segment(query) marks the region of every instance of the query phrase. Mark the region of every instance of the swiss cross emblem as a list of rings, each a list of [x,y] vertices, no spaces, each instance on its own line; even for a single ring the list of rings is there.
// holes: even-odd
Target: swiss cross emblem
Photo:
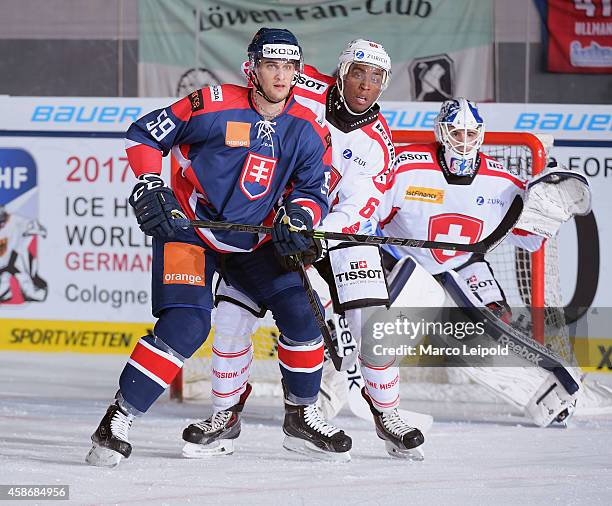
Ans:
[[[251,200],[255,200],[263,197],[269,192],[275,169],[277,164],[277,159],[253,153],[249,153],[243,167],[240,179],[240,187],[244,194]]]
[[[364,260],[358,262],[359,268],[367,268],[367,262]]]
[[[460,214],[450,213],[432,216],[429,221],[428,236],[429,240],[462,244],[472,244],[480,239],[484,225],[482,220]],[[441,264],[448,260],[460,255],[467,254],[465,252],[450,250],[432,249],[431,253],[435,260]]]

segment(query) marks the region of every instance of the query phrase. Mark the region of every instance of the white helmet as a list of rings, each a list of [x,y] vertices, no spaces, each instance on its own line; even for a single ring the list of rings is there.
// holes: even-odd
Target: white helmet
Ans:
[[[466,176],[473,174],[476,168],[476,159],[480,148],[484,140],[485,124],[475,104],[464,98],[458,98],[445,101],[441,107],[440,112],[436,118],[434,128],[436,140],[444,146],[444,156],[449,171],[455,175]],[[459,135],[462,130],[463,135]]]
[[[361,39],[357,39],[350,42],[341,53],[339,57],[337,75],[338,89],[347,109],[353,114],[359,114],[350,110],[343,97],[344,80],[352,63],[361,63],[378,67],[384,71],[383,79],[380,92],[375,102],[379,99],[381,94],[387,87],[389,83],[391,75],[391,60],[389,56],[382,45],[368,40]]]

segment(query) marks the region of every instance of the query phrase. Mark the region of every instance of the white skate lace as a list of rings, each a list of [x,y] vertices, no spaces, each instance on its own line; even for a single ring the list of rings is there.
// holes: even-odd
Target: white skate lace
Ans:
[[[260,138],[266,140],[270,143],[272,151],[272,158],[274,158],[274,145],[272,136],[275,132],[276,122],[272,122],[268,120],[259,120],[255,125],[257,128],[257,138]]]
[[[328,437],[332,436],[341,430],[324,421],[318,409],[315,404],[305,406],[304,413],[304,418],[307,425],[316,431]]]
[[[213,414],[210,418],[202,421],[195,424],[195,426],[201,429],[205,432],[213,432],[218,430],[224,427],[229,421],[232,415],[232,411],[224,410]]]
[[[131,415],[127,415],[118,409],[113,416],[110,423],[111,431],[114,437],[123,441],[128,442],[128,432],[132,424],[134,417]]]
[[[400,416],[396,408],[395,410],[382,414],[382,422],[384,427],[391,433],[396,436],[401,438],[404,435],[414,429],[407,425],[403,419]]]

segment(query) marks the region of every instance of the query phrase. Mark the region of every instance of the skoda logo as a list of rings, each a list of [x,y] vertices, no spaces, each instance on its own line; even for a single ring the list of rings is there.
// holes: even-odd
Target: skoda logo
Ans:
[[[364,55],[364,52],[360,50],[355,53],[356,58],[359,59],[363,59]]]
[[[484,201],[484,197],[480,196],[478,196],[476,200],[476,203],[479,205],[483,205],[485,200]]]
[[[352,151],[349,149],[345,149],[342,154],[345,159],[350,159],[352,156]]]

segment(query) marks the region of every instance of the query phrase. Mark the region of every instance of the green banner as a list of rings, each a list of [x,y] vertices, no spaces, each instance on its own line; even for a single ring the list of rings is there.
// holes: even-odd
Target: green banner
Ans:
[[[440,100],[449,95],[464,94],[475,100],[492,99],[492,76],[493,0],[356,0],[329,2],[290,1],[156,0],[140,0],[140,37],[139,42],[140,94],[144,96],[181,95],[203,85],[222,82],[245,83],[240,64],[246,59],[246,48],[255,32],[262,26],[287,28],[297,36],[303,49],[306,62],[327,73],[333,73],[341,49],[352,39],[365,38],[381,43],[392,57],[394,77],[384,99],[389,100]]]

